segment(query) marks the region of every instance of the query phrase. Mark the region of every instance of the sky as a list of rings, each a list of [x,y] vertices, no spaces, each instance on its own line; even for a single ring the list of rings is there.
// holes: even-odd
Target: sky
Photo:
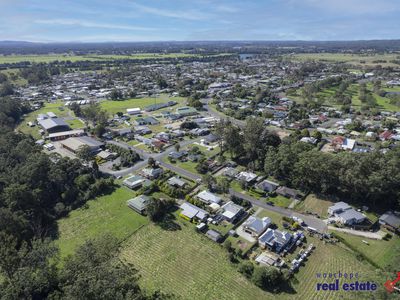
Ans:
[[[0,40],[47,42],[162,41],[229,40],[357,40],[380,39],[400,39],[400,0],[229,0],[57,0],[0,0]]]

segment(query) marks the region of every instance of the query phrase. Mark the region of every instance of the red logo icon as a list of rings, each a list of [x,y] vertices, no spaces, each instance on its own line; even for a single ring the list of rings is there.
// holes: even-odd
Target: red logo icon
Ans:
[[[395,287],[396,283],[400,281],[400,272],[397,272],[397,277],[396,279],[392,281],[389,280],[388,279],[384,285],[386,289],[389,293],[391,293],[395,290],[400,291],[400,288]]]

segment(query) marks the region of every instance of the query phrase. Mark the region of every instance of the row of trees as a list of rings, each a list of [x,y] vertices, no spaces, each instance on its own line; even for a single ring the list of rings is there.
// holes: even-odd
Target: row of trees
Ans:
[[[302,189],[303,191],[336,196],[365,205],[383,208],[392,208],[400,204],[398,200],[400,195],[400,149],[394,149],[384,154],[377,151],[372,153],[358,154],[347,152],[335,154],[321,152],[306,143],[292,141],[288,143],[283,143],[277,148],[270,147],[267,152],[264,168],[265,173],[271,175],[287,185]]]
[[[277,147],[281,142],[279,136],[275,133],[267,129],[262,118],[248,118],[245,126],[242,131],[238,127],[233,125],[228,121],[223,120],[215,126],[216,134],[221,138],[220,143],[221,151],[227,151],[235,158],[241,158],[244,163],[248,164],[251,169],[255,170],[259,170],[263,168],[265,157],[268,147]]]
[[[139,288],[137,271],[133,267],[118,260],[118,241],[110,236],[100,239],[87,241],[73,254],[61,260],[57,248],[50,238],[57,236],[56,220],[73,209],[83,205],[89,199],[111,191],[113,187],[113,180],[99,177],[97,170],[83,166],[79,161],[54,155],[49,156],[43,153],[41,147],[36,145],[31,137],[13,131],[14,127],[19,121],[27,109],[17,101],[6,98],[0,98],[0,272],[0,299],[164,299],[168,297],[160,293],[147,294]]]
[[[215,126],[216,134],[221,137],[220,146],[223,151],[228,151],[235,160],[246,165],[254,170],[263,170],[267,175],[271,175],[284,184],[304,191],[334,196],[369,206],[385,208],[392,208],[400,204],[398,200],[400,195],[400,149],[394,149],[384,154],[378,151],[364,154],[345,152],[335,154],[318,151],[314,146],[299,141],[300,137],[311,136],[307,130],[293,134],[282,141],[277,135],[267,130],[261,118],[249,118],[242,130],[227,121],[222,121]],[[311,135],[320,141],[321,134],[316,132]]]
[[[139,287],[138,282],[139,277],[136,270],[133,266],[122,263],[116,256],[118,252],[118,242],[114,236],[104,236],[100,238],[86,241],[83,245],[78,248],[74,254],[60,261],[57,248],[48,240],[34,240],[29,243],[24,242],[21,244],[13,237],[0,232],[0,274],[2,279],[0,283],[0,299],[136,299],[140,300],[151,299],[167,299],[171,297],[158,292],[147,294]]]

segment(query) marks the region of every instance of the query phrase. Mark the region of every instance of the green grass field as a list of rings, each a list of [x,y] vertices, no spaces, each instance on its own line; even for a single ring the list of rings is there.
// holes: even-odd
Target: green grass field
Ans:
[[[126,187],[119,187],[112,194],[100,197],[87,203],[88,208],[80,208],[70,213],[68,217],[61,219],[58,223],[59,237],[56,242],[60,248],[60,252],[62,257],[73,253],[77,246],[83,244],[85,240],[109,233],[116,237],[121,241],[129,237],[139,228],[149,222],[147,217],[140,215],[126,206],[126,201],[134,197],[134,193]]]
[[[383,290],[383,284],[386,278],[380,278],[376,276],[374,269],[368,263],[357,260],[354,254],[338,245],[324,244],[324,242],[315,238],[307,237],[308,243],[313,243],[316,247],[306,261],[304,266],[300,267],[299,272],[295,274],[295,280],[299,283],[294,283],[293,287],[296,293],[292,299],[366,299],[365,296],[353,292],[335,291],[317,291],[316,288],[317,283],[331,283],[335,280],[327,278],[328,279],[317,278],[317,273],[336,273],[340,271],[342,273],[358,273],[360,277],[359,281],[371,280],[377,283],[379,289]],[[345,279],[341,278],[340,284],[354,282],[355,280]]]
[[[390,62],[391,60],[395,60],[400,58],[400,53],[396,54],[352,54],[330,53],[303,53],[292,55],[286,57],[288,58],[300,61],[304,61],[311,60],[329,62],[335,63],[336,62],[340,62],[352,64],[359,67],[364,65],[367,66],[380,65],[385,66],[399,66]],[[385,63],[375,62],[379,60],[385,60]],[[364,61],[366,63],[361,63]]]
[[[322,199],[313,194],[310,194],[302,201],[298,204],[295,208],[297,211],[305,213],[306,211],[316,213],[323,218],[329,217],[328,216],[327,209],[334,204],[334,203],[328,200]]]
[[[138,107],[142,109],[147,106],[157,103],[165,103],[169,101],[175,101],[179,104],[172,107],[170,107],[174,110],[185,102],[185,99],[181,97],[176,97],[170,98],[166,95],[160,95],[160,97],[154,98],[135,98],[122,101],[113,101],[109,100],[101,102],[101,107],[110,113],[113,114],[120,112],[126,113],[126,109],[131,108],[136,108]]]
[[[331,87],[317,93],[317,98],[325,100],[324,105],[327,106],[339,108],[342,106],[333,99],[336,91],[338,90],[338,87]],[[352,106],[355,110],[360,111],[362,104],[359,98],[359,84],[351,84],[347,90],[346,89],[345,95],[350,97],[352,102]],[[378,109],[386,111],[391,111],[395,112],[400,111],[400,107],[395,105],[391,104],[389,99],[384,97],[379,96],[378,94],[372,93],[372,94],[376,101],[378,106]],[[296,93],[288,96],[291,99],[299,103],[304,103],[304,99],[300,95],[300,89]],[[386,91],[390,91],[394,92],[400,90],[398,87],[392,88],[385,88],[381,88]],[[372,84],[367,84],[367,89],[372,92]]]
[[[77,129],[84,128],[85,126],[85,124],[81,122],[81,121],[77,119],[72,119],[74,120],[67,120],[66,123],[73,129]]]
[[[39,129],[41,128],[37,125],[33,127],[29,127],[26,123],[36,121],[38,114],[44,114],[48,112],[53,112],[59,117],[74,116],[74,113],[69,109],[64,106],[63,102],[58,101],[53,103],[47,103],[41,108],[28,114],[21,122],[16,129],[26,134],[30,134],[36,139],[40,138]],[[84,125],[80,121],[76,120],[81,124]],[[84,126],[80,126],[80,128]]]
[[[147,290],[155,290],[160,289],[174,294],[174,299],[272,299],[272,297],[255,286],[237,272],[235,268],[228,260],[227,253],[218,245],[195,231],[192,223],[177,219],[180,229],[175,231],[166,231],[155,225],[145,226],[123,244],[121,256],[125,261],[131,263],[139,269],[142,276],[141,283]]]
[[[59,237],[55,244],[60,246],[62,257],[72,253],[76,247],[88,239],[107,233],[114,235],[121,243],[120,257],[127,262],[131,263],[139,270],[141,286],[148,291],[152,291],[160,289],[165,292],[174,293],[174,299],[271,299],[279,297],[279,299],[364,299],[354,294],[344,294],[340,292],[317,292],[315,287],[318,282],[330,282],[329,279],[316,279],[316,273],[327,272],[358,272],[364,280],[371,278],[381,287],[386,278],[377,278],[372,267],[366,262],[357,261],[354,253],[341,244],[335,245],[327,244],[313,237],[307,237],[308,243],[313,243],[316,248],[299,272],[295,274],[292,293],[283,293],[275,295],[262,291],[238,273],[235,266],[229,262],[226,251],[219,245],[211,241],[203,235],[196,232],[193,224],[179,218],[171,221],[175,223],[174,229],[165,229],[161,226],[149,223],[148,219],[134,212],[126,206],[126,201],[133,196],[133,192],[121,186],[112,194],[88,202],[87,208],[75,210],[67,217],[58,222],[59,230]],[[272,212],[264,210],[258,214],[259,217],[268,216],[281,228],[281,216]],[[388,242],[382,261],[385,263],[391,259],[390,248],[398,247],[398,241],[393,240]],[[381,255],[382,245],[376,245],[369,255]]]
[[[153,53],[138,53],[140,54],[126,55],[82,55],[82,56],[62,54],[52,55],[14,55],[4,56],[0,55],[0,64],[7,63],[15,63],[27,61],[37,63],[47,63],[55,61],[69,61],[73,62],[82,61],[103,61],[110,60],[133,59],[137,60],[140,59],[153,59],[176,58],[194,57],[201,56],[197,54],[179,53],[171,53],[167,54]]]
[[[383,269],[392,263],[396,258],[399,263],[400,261],[399,255],[400,251],[400,238],[397,236],[393,236],[389,241],[382,240],[378,240],[370,239],[363,237],[356,236],[338,231],[334,231],[335,235],[337,235],[345,239],[361,253],[370,259]],[[368,242],[370,244],[368,245],[363,242],[363,240]]]

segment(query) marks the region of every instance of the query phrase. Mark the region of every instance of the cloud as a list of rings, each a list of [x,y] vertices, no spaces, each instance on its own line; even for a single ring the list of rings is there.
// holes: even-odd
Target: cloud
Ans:
[[[144,5],[136,3],[132,3],[132,5],[142,11],[142,12],[151,14],[163,17],[175,18],[180,19],[191,20],[193,21],[209,19],[212,15],[204,13],[198,10],[192,10],[194,9],[182,11],[176,10],[170,11],[172,10],[161,9]]]
[[[115,24],[101,23],[71,19],[48,19],[46,20],[35,20],[34,23],[39,24],[58,25],[73,26],[77,26],[90,28],[111,29],[123,30],[142,31],[151,31],[158,30],[155,28],[138,26],[124,25]]]
[[[352,14],[377,14],[388,13],[399,10],[399,6],[398,1],[392,0],[333,0],[289,0],[289,3],[294,4],[305,5],[329,12],[345,14],[345,15]]]

